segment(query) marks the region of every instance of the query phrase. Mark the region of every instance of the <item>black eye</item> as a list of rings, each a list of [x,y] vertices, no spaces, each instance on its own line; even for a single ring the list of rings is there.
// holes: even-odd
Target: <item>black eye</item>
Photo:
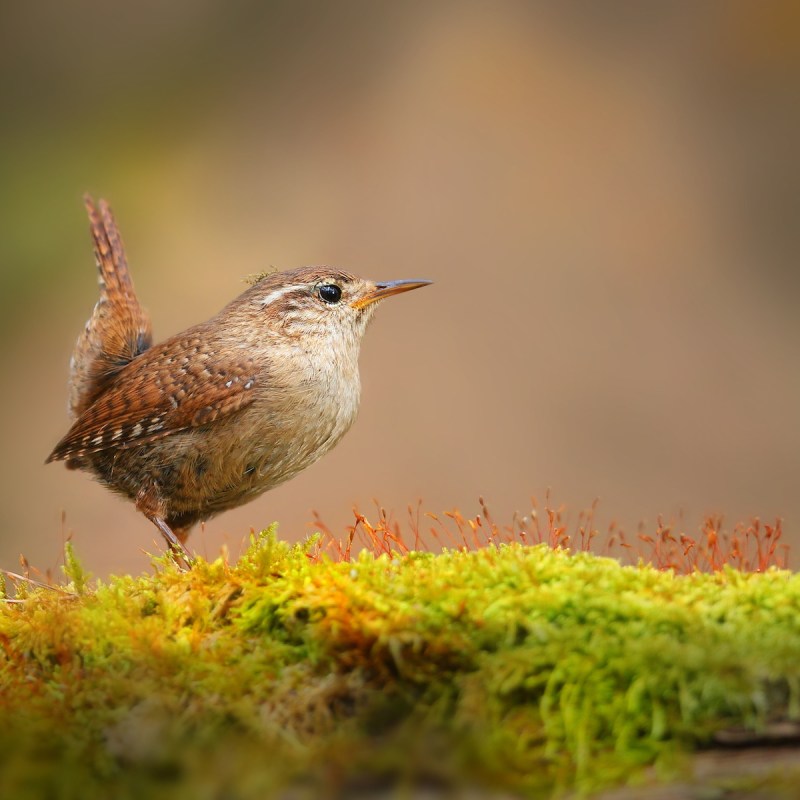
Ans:
[[[341,299],[342,293],[340,287],[334,284],[323,284],[318,287],[317,292],[320,299],[327,303],[332,304],[338,303]]]

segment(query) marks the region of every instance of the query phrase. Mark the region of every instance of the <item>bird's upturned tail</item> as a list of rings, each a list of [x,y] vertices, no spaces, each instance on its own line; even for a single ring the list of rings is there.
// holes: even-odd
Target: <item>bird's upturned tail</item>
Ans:
[[[102,198],[97,206],[89,195],[84,195],[84,201],[89,217],[101,295],[91,316],[76,343],[70,365],[69,411],[75,419],[102,394],[112,376],[151,345],[152,335],[149,317],[138,301],[129,272],[123,244],[112,213],[106,202]]]

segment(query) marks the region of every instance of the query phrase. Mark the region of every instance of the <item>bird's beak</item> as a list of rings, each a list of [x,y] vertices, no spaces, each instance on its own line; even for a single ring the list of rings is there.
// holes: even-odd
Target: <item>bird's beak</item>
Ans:
[[[360,309],[365,307],[372,303],[383,299],[392,295],[408,291],[428,285],[433,281],[425,280],[396,280],[376,283],[374,289],[364,296],[351,303],[352,308]]]

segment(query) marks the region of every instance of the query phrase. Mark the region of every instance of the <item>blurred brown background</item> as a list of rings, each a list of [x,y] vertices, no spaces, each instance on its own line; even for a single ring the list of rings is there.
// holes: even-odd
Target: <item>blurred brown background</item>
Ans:
[[[437,285],[384,304],[362,352],[363,408],[355,428],[331,454],[289,484],[211,522],[191,542],[211,555],[227,540],[235,553],[248,530],[278,520],[284,538],[307,536],[313,507],[336,529],[349,523],[354,502],[367,511],[374,496],[399,515],[420,496],[428,509],[477,512],[477,496],[484,493],[496,518],[505,520],[548,487],[575,512],[600,496],[600,517],[627,526],[683,511],[690,529],[705,512],[720,511],[730,520],[782,516],[796,549],[800,544],[800,397],[798,81],[800,29],[796,2],[720,3],[222,2],[207,0],[126,3],[49,1],[4,7],[0,36],[2,110],[0,138],[0,334],[2,338],[0,564],[13,568],[21,551],[41,569],[60,562],[62,508],[83,559],[96,574],[148,568],[143,549],[161,548],[152,525],[84,475],[42,461],[67,428],[65,383],[70,349],[96,298],[95,274],[81,195],[86,190],[110,199],[120,223],[137,287],[160,339],[210,315],[244,288],[241,277],[274,266],[332,263],[375,278],[428,277]]]

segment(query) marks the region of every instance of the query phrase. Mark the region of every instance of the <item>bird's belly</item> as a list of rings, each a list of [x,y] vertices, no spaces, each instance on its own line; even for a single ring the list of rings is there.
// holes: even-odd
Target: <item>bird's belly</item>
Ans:
[[[352,425],[358,409],[358,383],[349,391],[339,392],[336,403],[330,402],[330,396],[319,391],[291,392],[292,401],[268,406],[256,402],[238,412],[204,426],[179,431],[139,447],[104,451],[77,467],[88,469],[108,487],[135,500],[142,491],[153,492],[158,499],[159,513],[165,518],[181,518],[189,524],[242,504],[291,478],[329,451]]]
[[[357,410],[357,397],[355,403],[343,408],[341,404],[331,413],[321,413],[317,407],[296,414],[286,411],[265,413],[263,409],[249,408],[227,420],[215,424],[214,437],[200,431],[186,431],[183,442],[176,442],[172,451],[174,471],[168,480],[159,482],[172,485],[169,500],[173,512],[183,512],[197,509],[202,519],[249,501],[266,491],[290,479],[326,453],[338,442],[354,421]],[[165,453],[163,463],[170,464],[170,457]]]

